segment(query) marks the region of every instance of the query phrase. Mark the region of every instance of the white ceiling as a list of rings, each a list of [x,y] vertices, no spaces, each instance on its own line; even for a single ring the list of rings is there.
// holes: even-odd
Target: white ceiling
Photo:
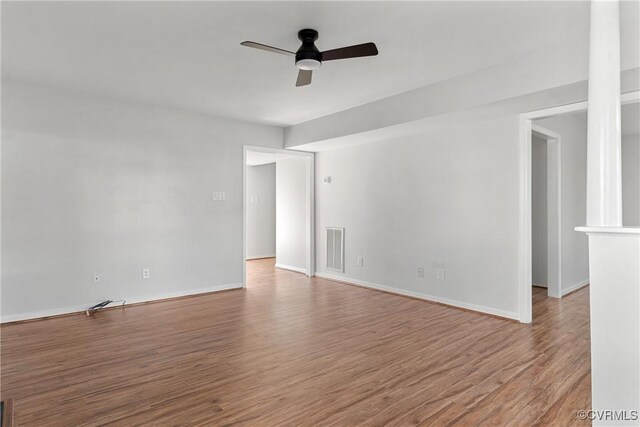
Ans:
[[[305,121],[505,61],[537,48],[561,41],[576,39],[587,40],[589,3],[585,2],[314,2],[2,2],[2,77],[263,123],[285,126]],[[317,44],[321,50],[370,41],[378,45],[380,56],[327,63],[316,72],[312,86],[295,89],[296,70],[292,60],[287,57],[239,46],[242,40],[251,40],[292,50],[298,48],[297,31],[304,27],[316,28],[320,34]]]

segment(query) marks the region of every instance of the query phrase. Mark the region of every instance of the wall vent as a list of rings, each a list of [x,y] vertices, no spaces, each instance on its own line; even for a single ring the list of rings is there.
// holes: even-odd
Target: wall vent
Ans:
[[[326,268],[331,270],[344,272],[344,228],[326,227]]]

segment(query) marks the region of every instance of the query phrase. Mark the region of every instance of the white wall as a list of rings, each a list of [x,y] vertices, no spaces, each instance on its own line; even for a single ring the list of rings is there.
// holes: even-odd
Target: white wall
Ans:
[[[586,234],[576,231],[575,227],[586,225],[586,140],[587,122],[570,115],[566,115],[535,121],[536,124],[561,135],[561,264],[561,284],[560,293],[563,295],[588,283],[589,276],[588,253],[588,240]]]
[[[276,163],[255,166],[247,166],[246,183],[247,187],[246,202],[247,211],[246,234],[246,253],[247,259],[270,257],[274,257],[276,253]]]
[[[631,135],[623,136],[622,141],[622,189],[623,195],[622,199],[623,209],[623,226],[640,226],[640,135]]]
[[[534,136],[532,138],[532,249],[532,281],[533,285],[548,287],[547,249],[548,240],[547,217],[548,212],[547,195],[547,141],[541,138]]]
[[[276,162],[276,266],[297,271],[306,271],[307,237],[307,214],[308,198],[307,189],[309,180],[308,175],[309,159],[301,157],[286,158]]]
[[[361,284],[395,291],[518,319],[518,232],[519,228],[518,163],[518,117],[508,117],[497,120],[452,126],[402,138],[359,145],[318,153],[316,160],[316,214],[317,270],[320,275],[341,277]],[[345,227],[345,274],[340,274],[326,269],[324,228],[328,226]],[[445,269],[445,281],[435,279],[437,268]],[[425,277],[418,277],[417,267],[425,267]],[[364,266],[358,267],[356,261],[358,256],[364,257]],[[328,184],[321,182],[324,176],[331,176],[332,182]]]
[[[640,299],[640,232],[627,229],[615,229],[598,232],[585,227],[589,234],[591,278],[592,282],[590,287],[591,343],[592,409],[598,411],[626,411],[627,417],[634,411],[640,411],[640,332],[640,311],[637,304]],[[617,421],[608,418],[594,421],[593,426],[638,425],[638,420],[629,419]]]
[[[2,110],[2,321],[74,311],[108,298],[141,301],[237,286],[242,280],[242,169],[244,143],[282,148],[282,129],[251,124],[174,110],[125,102],[3,81]],[[213,191],[226,191],[226,200],[213,202]],[[140,277],[142,268],[150,268],[151,278],[144,280]],[[102,284],[92,283],[94,271],[102,274]]]

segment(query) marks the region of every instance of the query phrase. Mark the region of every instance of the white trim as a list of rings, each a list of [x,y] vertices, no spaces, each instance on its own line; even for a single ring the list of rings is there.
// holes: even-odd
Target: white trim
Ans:
[[[245,259],[247,260],[252,260],[268,258],[275,258],[276,255],[274,254],[267,254],[265,255],[250,256]]]
[[[318,272],[316,272],[316,277],[343,283],[356,285],[375,290],[380,290],[399,295],[407,296],[420,299],[431,302],[436,302],[454,307],[466,309],[514,320],[519,320],[519,313],[506,311],[489,307],[468,303],[418,292],[406,290],[359,280],[343,276],[339,276]]]
[[[242,281],[243,287],[246,287],[246,262],[247,258],[246,249],[246,222],[247,214],[246,191],[247,159],[247,151],[255,152],[279,154],[286,154],[292,156],[304,157],[309,159],[308,173],[306,186],[308,197],[306,203],[306,251],[305,268],[302,272],[311,278],[315,273],[315,153],[299,151],[288,149],[280,149],[257,146],[243,145],[243,175],[242,194],[243,216],[242,251],[242,255],[243,277]]]
[[[519,320],[523,323],[531,323],[532,319],[531,283],[532,281],[531,240],[531,159],[532,137],[532,121],[523,115],[520,115],[519,159],[520,163],[519,168],[520,172],[519,181],[519,193],[520,197],[519,204],[520,217],[519,232],[519,271],[518,278]]]
[[[585,286],[589,284],[590,280],[589,279],[585,279],[585,280],[579,282],[573,285],[566,289],[562,289],[562,291],[561,295],[564,296]]]
[[[583,102],[578,102],[534,111],[523,113],[519,116],[522,118],[531,120],[536,119],[540,119],[553,116],[582,111],[586,111],[588,108],[588,101],[581,101]],[[621,105],[623,105],[640,102],[640,90],[623,93],[621,95]]]
[[[315,153],[306,153],[309,154],[309,164],[307,186],[308,197],[307,202],[307,212],[308,212],[306,225],[307,229],[307,248],[307,276],[312,277],[315,275],[315,261],[316,257],[315,252],[316,247],[315,222]]]
[[[555,265],[555,275],[549,277],[547,291],[550,297],[561,298],[561,267],[562,263],[561,238],[561,135],[539,126],[535,125],[524,114],[520,116],[520,206],[519,284],[519,320],[523,323],[532,323],[532,231],[531,227],[532,219],[532,183],[532,137],[534,133],[543,137],[549,142],[548,153],[553,153],[554,167],[549,169],[556,175],[556,193],[557,197],[553,202],[557,226],[555,230],[548,230],[548,234],[553,237],[548,248],[550,256],[555,255],[550,265]]]
[[[548,117],[570,113],[574,112],[587,110],[587,101],[580,102],[564,105],[534,111],[521,114],[521,117],[528,119],[540,119]]]
[[[286,265],[284,264],[276,263],[275,266],[277,268],[291,271],[306,274],[307,270],[304,268]]]
[[[560,139],[561,135],[548,129],[536,124],[532,123],[531,127],[533,132],[538,136],[545,139]]]
[[[626,92],[621,94],[621,105],[625,105],[635,103],[639,103],[640,101],[640,90],[636,90],[638,91],[634,91]]]
[[[176,292],[167,293],[154,297],[118,298],[126,300],[126,306],[138,303],[160,301],[166,299],[187,296],[193,296],[207,293],[216,292],[234,289],[242,289],[242,284],[225,284]],[[0,323],[14,322],[16,321],[36,319],[51,316],[70,314],[84,312],[89,307],[93,305],[96,301],[82,305],[63,307],[40,311],[31,312],[2,316]]]
[[[577,231],[584,232],[588,234],[608,234],[631,235],[636,235],[640,234],[640,228],[636,227],[599,227],[581,226],[574,229]]]

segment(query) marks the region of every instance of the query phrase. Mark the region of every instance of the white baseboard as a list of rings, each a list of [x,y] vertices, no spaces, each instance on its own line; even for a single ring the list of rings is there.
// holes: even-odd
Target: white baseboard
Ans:
[[[239,289],[243,288],[243,284],[226,284],[168,293],[158,295],[151,297],[141,297],[126,299],[126,306],[133,304],[146,302],[159,301],[166,299],[207,293],[235,289]],[[53,316],[84,312],[89,307],[100,301],[95,301],[82,305],[78,305],[24,313],[2,316],[0,323],[5,323],[25,320],[29,320]]]
[[[277,268],[278,268],[292,271],[300,273],[306,274],[307,272],[305,268],[296,267],[278,263],[276,261],[275,266]]]
[[[264,255],[248,256],[247,256],[246,260],[251,260],[269,258],[274,258],[277,256],[274,254],[268,254]]]
[[[585,280],[579,282],[567,288],[561,290],[561,296],[564,296],[589,284],[590,280],[589,279],[585,279]]]
[[[356,285],[372,289],[385,291],[391,293],[420,299],[432,302],[436,302],[454,307],[466,309],[515,320],[519,320],[519,313],[506,311],[489,307],[469,303],[453,300],[446,298],[408,290],[382,285],[341,276],[337,276],[320,272],[316,272],[315,276],[344,283]]]

